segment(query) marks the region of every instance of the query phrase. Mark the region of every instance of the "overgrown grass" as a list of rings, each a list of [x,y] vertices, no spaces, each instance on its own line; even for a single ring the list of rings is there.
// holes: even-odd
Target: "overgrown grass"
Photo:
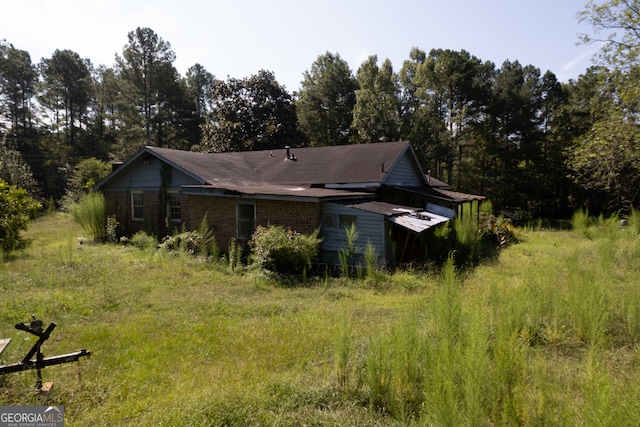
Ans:
[[[82,230],[68,215],[51,215],[32,224],[26,234],[33,245],[0,263],[0,336],[14,339],[1,358],[2,364],[19,361],[33,344],[33,337],[12,327],[34,313],[42,320],[59,324],[42,349],[48,357],[87,347],[94,354],[90,360],[44,369],[44,380],[54,380],[54,388],[46,397],[34,394],[35,371],[0,376],[0,405],[64,404],[67,425],[177,426],[182,425],[470,425],[632,425],[640,418],[638,357],[640,340],[640,239],[632,227],[608,226],[607,218],[588,220],[593,224],[587,235],[582,231],[523,231],[518,244],[504,249],[496,260],[461,273],[450,259],[441,271],[381,273],[374,281],[324,277],[317,286],[285,287],[264,280],[259,274],[194,257],[178,257],[129,245],[77,244]]]

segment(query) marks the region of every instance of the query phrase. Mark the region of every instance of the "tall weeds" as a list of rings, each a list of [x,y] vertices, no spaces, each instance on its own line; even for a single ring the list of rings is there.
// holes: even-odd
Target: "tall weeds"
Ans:
[[[70,211],[75,221],[79,223],[86,234],[95,241],[100,241],[104,240],[106,232],[106,205],[104,195],[99,192],[90,192],[82,197],[78,202],[70,206]]]

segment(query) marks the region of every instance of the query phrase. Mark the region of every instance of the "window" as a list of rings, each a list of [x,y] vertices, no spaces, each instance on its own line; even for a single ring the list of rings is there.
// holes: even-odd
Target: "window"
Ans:
[[[255,229],[255,205],[251,203],[237,203],[237,237],[240,239],[249,239],[253,233]]]
[[[131,196],[132,220],[143,220],[144,216],[143,191],[132,191]]]
[[[169,219],[173,222],[181,222],[181,201],[180,194],[176,191],[169,191],[167,194],[167,215]]]

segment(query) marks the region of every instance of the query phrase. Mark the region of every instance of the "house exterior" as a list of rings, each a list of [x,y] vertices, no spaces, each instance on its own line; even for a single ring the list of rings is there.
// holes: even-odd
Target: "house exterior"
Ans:
[[[177,227],[196,229],[205,216],[220,248],[227,248],[232,239],[247,243],[257,225],[280,225],[307,234],[319,228],[323,240],[320,250],[320,262],[333,265],[338,264],[338,251],[345,245],[346,227],[354,223],[359,233],[358,246],[364,248],[369,241],[373,245],[380,261],[389,264],[426,257],[423,235],[436,225],[446,222],[455,215],[455,209],[445,206],[463,202],[442,183],[430,186],[431,178],[425,175],[410,144],[406,141],[355,145],[299,148],[229,153],[200,153],[147,146],[119,167],[93,188],[104,193],[108,215],[114,215],[126,233],[132,234],[140,230],[161,236],[169,233]],[[477,200],[477,196],[466,196],[470,200]]]

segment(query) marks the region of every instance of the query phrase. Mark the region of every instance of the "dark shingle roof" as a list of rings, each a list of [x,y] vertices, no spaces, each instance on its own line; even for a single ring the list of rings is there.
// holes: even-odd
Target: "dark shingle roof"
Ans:
[[[292,184],[308,185],[354,183],[382,183],[386,173],[409,147],[409,142],[391,142],[354,145],[322,147],[291,148],[287,159],[287,149],[224,153],[200,153],[154,147],[146,147],[147,151],[200,180],[203,184],[232,183],[239,185]]]

